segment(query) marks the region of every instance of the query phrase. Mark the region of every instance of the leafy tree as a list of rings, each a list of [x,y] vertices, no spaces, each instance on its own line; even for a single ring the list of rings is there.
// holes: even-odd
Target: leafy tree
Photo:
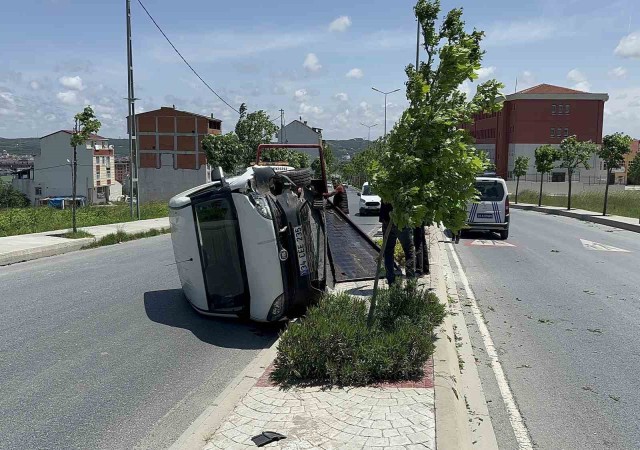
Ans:
[[[250,165],[255,159],[258,145],[264,143],[270,143],[278,128],[269,118],[265,111],[261,110],[247,114],[247,106],[243,103],[240,107],[240,117],[235,128],[235,132],[242,147],[242,151],[240,161],[245,167]]]
[[[629,153],[632,140],[631,136],[618,132],[612,134],[604,136],[602,146],[598,151],[598,156],[603,160],[606,165],[607,171],[607,177],[604,200],[603,215],[606,215],[608,202],[609,181],[612,169],[620,167],[624,165],[624,156]]]
[[[12,184],[5,183],[0,180],[0,208],[17,208],[26,207],[30,205],[30,201],[28,197],[21,192],[13,188]]]
[[[535,149],[535,165],[536,169],[541,175],[539,197],[538,202],[538,206],[541,206],[543,187],[544,174],[552,171],[553,170],[555,163],[558,159],[558,156],[556,148],[549,144],[544,144]]]
[[[305,168],[310,166],[310,159],[308,154],[288,148],[274,148],[272,149],[267,149],[262,153],[261,159],[266,162],[286,162],[290,165],[296,168]]]
[[[221,135],[206,135],[202,141],[202,145],[209,165],[215,167],[220,166],[225,173],[234,174],[242,155],[243,148],[236,134],[231,132]]]
[[[400,228],[407,226],[418,226],[424,223],[441,222],[455,232],[464,226],[467,215],[467,203],[477,195],[475,184],[476,174],[486,168],[486,157],[474,148],[472,136],[460,126],[472,122],[475,113],[499,111],[501,96],[499,90],[504,86],[495,80],[490,80],[478,85],[476,93],[470,100],[458,88],[463,82],[477,79],[483,55],[480,45],[484,33],[475,29],[470,33],[465,32],[461,9],[453,9],[444,18],[440,26],[436,26],[440,10],[440,0],[418,0],[414,10],[421,26],[427,59],[417,68],[412,65],[407,66],[406,95],[410,104],[388,137],[388,148],[374,164],[374,182],[382,199],[393,206],[391,220]],[[369,314],[370,320],[374,315],[377,277]],[[383,251],[388,237],[388,231],[383,242]],[[381,261],[381,255],[378,259],[378,274]]]
[[[516,185],[515,200],[516,205],[518,203],[518,199],[519,177],[526,175],[528,169],[530,158],[527,156],[522,155],[517,157],[514,164],[514,168],[513,173],[517,181]]]
[[[640,184],[640,153],[638,153],[631,162],[628,169],[628,183],[636,184]]]
[[[559,167],[567,169],[568,181],[568,198],[567,209],[571,210],[572,177],[575,170],[581,167],[589,170],[589,160],[593,154],[597,151],[596,145],[590,141],[578,141],[576,136],[572,135],[562,140],[558,152],[558,160],[561,162]]]
[[[96,118],[93,110],[90,106],[86,106],[83,111],[75,115],[75,125],[73,134],[69,143],[73,147],[72,174],[72,227],[73,233],[77,233],[76,218],[77,163],[77,146],[84,145],[87,140],[90,140],[91,135],[96,134],[99,130],[101,126],[100,121]]]
[[[325,168],[327,175],[329,178],[333,175],[335,175],[335,171],[337,162],[333,153],[332,147],[327,143],[323,141],[323,151],[325,162]],[[321,169],[320,162],[319,158],[314,160],[311,164],[311,168],[314,172],[314,176],[317,178],[321,178]]]

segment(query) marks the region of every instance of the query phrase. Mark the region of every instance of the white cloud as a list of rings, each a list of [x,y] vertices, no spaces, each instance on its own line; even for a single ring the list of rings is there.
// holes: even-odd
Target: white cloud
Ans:
[[[465,81],[458,86],[458,90],[464,94],[467,98],[470,98],[471,96],[471,86],[469,82],[467,81]]]
[[[571,88],[582,91],[590,91],[591,85],[587,79],[586,75],[585,75],[577,69],[573,69],[567,73],[567,79],[575,84]]]
[[[55,114],[49,113],[44,116],[45,120],[49,121],[50,122],[56,120],[56,118]]]
[[[488,67],[483,67],[477,70],[478,80],[482,80],[488,78],[495,72],[496,68],[494,66],[490,66]]]
[[[298,109],[298,113],[302,115],[321,115],[323,112],[323,108],[318,106],[309,105],[305,103],[301,103]]]
[[[69,76],[64,76],[59,79],[60,84],[68,89],[79,91],[86,89],[80,76],[71,77]]]
[[[4,103],[5,104],[11,105],[15,105],[15,100],[10,92],[0,92],[0,104]]]
[[[346,73],[346,77],[349,78],[361,79],[364,75],[364,73],[361,69],[357,68],[354,68],[352,69]]]
[[[627,74],[627,70],[620,66],[613,69],[611,69],[608,73],[609,76],[613,78],[624,78]]]
[[[558,33],[562,29],[558,23],[542,18],[536,18],[522,21],[504,22],[496,23],[488,29],[483,44],[487,46],[504,46],[536,42],[558,37]]]
[[[334,95],[334,99],[341,101],[348,101],[348,99],[349,99],[347,94],[342,92]]]
[[[58,99],[58,100],[65,104],[72,105],[73,105],[77,104],[79,99],[78,100],[77,92],[73,91],[63,91],[65,92],[60,92],[55,95]]]
[[[329,27],[329,31],[334,32],[344,32],[348,28],[349,28],[352,23],[350,17],[346,16],[341,16],[330,23]]]
[[[33,80],[35,81],[31,81],[29,85],[30,85],[31,89],[36,90],[37,90],[40,88],[40,84],[37,81]]]
[[[640,58],[640,31],[636,31],[629,34],[621,39],[618,44],[614,51],[615,55],[625,58]]]
[[[308,95],[308,93],[306,89],[299,89],[294,92],[294,100],[298,102],[304,102],[306,99]]]
[[[640,137],[640,88],[635,87],[610,91],[610,100],[605,103],[604,112],[605,116],[604,125],[604,134],[620,131],[630,135],[636,138]]]
[[[319,71],[322,67],[317,56],[313,53],[308,53],[304,61],[303,66],[306,70],[311,72],[315,72]]]

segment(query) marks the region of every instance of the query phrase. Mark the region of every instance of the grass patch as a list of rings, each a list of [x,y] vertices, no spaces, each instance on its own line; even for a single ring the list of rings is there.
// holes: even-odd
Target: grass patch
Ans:
[[[93,237],[93,235],[83,230],[78,230],[74,233],[73,231],[69,231],[65,233],[56,236],[70,239],[77,239]]]
[[[119,230],[115,233],[110,233],[95,241],[83,247],[83,249],[88,249],[117,244],[124,242],[161,235],[170,232],[170,228],[163,228],[159,229],[153,228],[147,231],[135,233],[127,233],[122,230]]]
[[[640,191],[625,191],[621,192],[610,192],[609,197],[607,211],[608,214],[635,218],[640,217]],[[602,212],[604,204],[604,192],[589,192],[587,193],[577,193],[572,194],[572,208],[581,209],[596,212]],[[542,205],[565,207],[567,206],[567,195],[561,195],[558,196],[554,195],[543,194]],[[525,203],[531,203],[537,205],[538,201],[538,192],[527,190],[518,193],[518,201]]]
[[[434,350],[433,331],[444,319],[445,307],[433,293],[420,290],[414,281],[403,287],[397,286],[380,290],[374,323],[371,329],[367,327],[367,303],[345,293],[325,295],[318,305],[310,308],[305,318],[290,324],[281,337],[271,379],[284,388],[295,385],[356,386],[388,381],[415,380],[422,378],[425,362]]]
[[[69,228],[72,221],[72,209],[61,210],[48,207],[29,207],[27,208],[12,208],[0,209],[0,237],[49,231]],[[77,212],[77,227],[83,227],[101,225],[131,221],[129,205],[120,204],[105,206],[90,206],[79,208]],[[168,204],[164,202],[152,202],[140,205],[141,219],[148,219],[168,216]]]

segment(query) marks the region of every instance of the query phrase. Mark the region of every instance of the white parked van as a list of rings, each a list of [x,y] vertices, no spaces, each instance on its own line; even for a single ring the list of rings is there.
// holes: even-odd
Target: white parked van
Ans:
[[[485,176],[481,177],[477,177],[475,185],[479,193],[479,197],[477,202],[469,203],[468,207],[467,230],[488,231],[495,231],[499,233],[501,239],[507,239],[509,234],[509,223],[510,219],[509,208],[509,200],[506,182],[501,178],[493,176]]]
[[[381,202],[381,198],[377,195],[376,195],[372,185],[366,181],[362,187],[362,191],[358,194],[360,198],[359,205],[359,213],[361,217],[367,214],[378,214],[380,210]]]

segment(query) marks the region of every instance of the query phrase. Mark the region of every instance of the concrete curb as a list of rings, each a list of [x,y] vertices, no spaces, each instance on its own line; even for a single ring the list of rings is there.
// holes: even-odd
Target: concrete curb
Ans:
[[[3,266],[47,257],[59,255],[79,250],[84,246],[93,242],[95,238],[83,238],[81,239],[76,239],[70,242],[62,242],[58,244],[53,244],[29,249],[21,250],[0,255],[0,266]]]
[[[441,327],[437,332],[438,339],[433,357],[434,363],[434,373],[436,432],[436,448],[443,449],[458,449],[462,450],[475,448],[472,443],[472,438],[469,419],[466,408],[462,379],[458,363],[458,355],[456,350],[452,316],[448,313]],[[442,302],[448,303],[444,261],[447,257],[441,242],[441,231],[431,226],[429,234],[431,285],[435,287],[435,292]]]
[[[189,427],[169,448],[169,450],[201,450],[210,436],[219,428],[225,418],[232,413],[236,405],[249,391],[276,357],[279,339],[270,347],[262,350],[239,375],[234,378],[229,384],[217,397],[214,401]]]
[[[571,211],[564,209],[545,207],[544,206],[540,207],[530,204],[512,204],[509,206],[513,209],[518,209],[543,213],[573,218],[580,220],[618,228],[634,232],[640,233],[640,223],[636,224],[618,221],[609,217],[600,215],[596,213],[587,214]]]

